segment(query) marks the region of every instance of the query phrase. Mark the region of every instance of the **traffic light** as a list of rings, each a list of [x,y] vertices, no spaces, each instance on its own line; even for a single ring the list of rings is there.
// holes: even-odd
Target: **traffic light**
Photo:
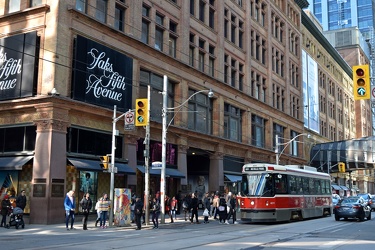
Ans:
[[[135,126],[146,126],[148,122],[148,99],[144,98],[145,99],[136,99],[135,108]]]
[[[100,165],[103,170],[108,170],[110,163],[111,159],[110,155],[106,155],[104,156],[100,156],[100,159],[102,163]]]
[[[345,165],[345,163],[343,162],[339,162],[338,165],[339,172],[344,173],[346,172]]]
[[[357,100],[370,99],[371,86],[370,79],[369,65],[359,65],[357,66],[353,66],[353,79],[354,99]]]

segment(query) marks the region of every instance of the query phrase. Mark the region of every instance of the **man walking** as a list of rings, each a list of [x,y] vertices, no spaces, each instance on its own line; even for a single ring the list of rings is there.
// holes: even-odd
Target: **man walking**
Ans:
[[[20,195],[17,197],[16,202],[16,206],[22,209],[23,210],[25,209],[27,200],[25,194],[25,190],[22,190]]]
[[[196,219],[196,223],[199,224],[200,224],[199,220],[198,219],[198,199],[194,193],[192,193],[191,208],[192,213],[191,216],[191,220],[190,218],[191,223],[193,223],[194,217],[194,215]]]
[[[136,226],[137,226],[136,230],[141,230],[141,219],[143,211],[143,204],[142,200],[138,197],[136,197],[134,212],[135,214],[135,218]]]

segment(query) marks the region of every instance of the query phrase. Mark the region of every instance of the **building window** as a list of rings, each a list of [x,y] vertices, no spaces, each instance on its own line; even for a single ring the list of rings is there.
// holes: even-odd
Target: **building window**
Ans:
[[[188,115],[188,128],[192,130],[206,134],[212,134],[212,100],[208,97],[206,93],[193,94],[197,91],[189,89],[189,96],[195,95],[189,99],[188,108],[189,106]]]
[[[226,138],[235,141],[241,141],[241,110],[229,104],[224,104],[224,138]]]
[[[159,28],[156,28],[155,33],[155,48],[158,50],[163,51],[163,36],[164,30]]]
[[[117,30],[124,31],[124,24],[125,10],[122,8],[118,6],[116,6],[115,11],[115,27]]]
[[[203,22],[205,22],[205,9],[206,3],[202,0],[200,0],[199,5],[199,20]]]
[[[265,144],[265,120],[262,118],[256,115],[252,115],[252,138],[252,145],[264,148]]]
[[[0,153],[12,152],[16,152],[35,151],[36,133],[36,126],[28,126],[26,127],[12,127],[0,128]]]
[[[142,30],[141,41],[146,44],[150,43],[149,42],[149,29],[150,21],[149,17],[150,15],[150,11],[149,7],[145,6],[143,6],[142,9]]]
[[[86,13],[86,7],[87,3],[86,0],[76,0],[76,8],[77,10],[82,12],[85,13]]]
[[[209,75],[213,77],[214,77],[215,69],[215,47],[211,45],[209,45]]]
[[[195,0],[190,0],[190,14],[194,16],[195,14]]]
[[[34,7],[37,6],[42,5],[43,0],[30,0],[30,7]]]
[[[95,15],[96,19],[104,23],[106,22],[107,8],[107,0],[97,0],[96,3],[96,11]]]
[[[9,0],[9,13],[14,13],[12,12],[20,11],[21,0]]]
[[[273,141],[273,147],[276,149],[277,146],[277,152],[280,153],[281,153],[284,148],[285,145],[283,144],[284,142],[284,127],[275,123],[273,125],[273,132],[274,136]],[[276,136],[276,134],[278,138],[277,139],[279,141],[276,141]]]
[[[150,85],[152,90],[151,106],[150,107],[150,120],[162,123],[162,115],[161,110],[162,112],[163,95],[157,93],[163,92],[163,77],[148,71],[141,69],[140,74],[140,89],[139,96],[147,96],[147,91],[148,87],[146,86]],[[174,83],[170,81],[168,83],[168,96],[167,107],[174,107]],[[167,113],[167,121],[169,122],[172,117],[173,117],[173,113]]]

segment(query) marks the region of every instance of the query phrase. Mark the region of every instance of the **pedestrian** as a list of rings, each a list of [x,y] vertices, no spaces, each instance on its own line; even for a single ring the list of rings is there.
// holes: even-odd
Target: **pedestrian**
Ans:
[[[75,213],[75,200],[74,193],[76,193],[72,190],[70,190],[66,195],[64,202],[64,206],[66,214],[66,222],[65,220],[66,225],[66,229],[69,230],[71,230],[76,229],[72,226],[74,225]],[[69,226],[69,219],[70,221],[70,229],[69,229],[68,224]]]
[[[173,223],[173,218],[171,217],[170,208],[170,199],[166,194],[165,197],[165,201],[164,205],[165,209],[165,215],[169,215],[170,219],[171,219],[171,223]]]
[[[141,219],[143,211],[143,204],[142,200],[138,197],[136,197],[135,201],[135,205],[134,209],[135,215],[136,229],[137,230],[141,230]]]
[[[171,223],[173,223],[173,219],[176,219],[176,214],[178,210],[178,202],[176,198],[174,197],[176,196],[173,196],[170,202],[170,209],[171,219]]]
[[[154,197],[151,204],[152,221],[154,226],[153,229],[158,229],[158,220],[160,212],[160,204],[159,200],[155,197]]]
[[[100,228],[105,229],[103,228],[107,228],[106,223],[107,216],[111,202],[109,199],[107,194],[105,192],[100,200],[99,204],[100,216]]]
[[[99,208],[100,200],[100,199],[96,202],[95,209],[97,212],[97,218],[95,222],[95,227],[97,227],[98,222],[100,222],[101,213]]]
[[[204,221],[205,225],[207,223],[209,223],[208,218],[211,205],[210,200],[209,194],[208,191],[205,195],[203,202],[203,204],[206,211],[207,208],[207,215],[204,215]]]
[[[199,203],[198,199],[195,194],[196,193],[192,193],[191,206],[191,218],[190,220],[192,224],[194,220],[194,215],[196,219],[196,224],[200,224],[199,220],[198,219],[198,203]]]
[[[92,207],[92,200],[90,199],[90,195],[88,191],[84,196],[80,202],[81,210],[82,208],[83,217],[82,221],[83,225],[83,230],[87,230],[88,229],[87,226],[88,216],[90,211]]]
[[[11,208],[11,204],[8,195],[5,195],[1,203],[1,212],[2,218],[1,222],[0,227],[6,227],[7,224],[6,223],[7,217],[9,213],[9,209]]]
[[[182,195],[181,190],[179,190],[176,196],[177,203],[176,214],[179,215],[181,211],[182,205]]]
[[[229,224],[229,219],[230,221],[231,216],[233,216],[233,223],[234,225],[235,217],[235,208],[236,202],[231,192],[229,192],[227,198],[227,203],[226,201],[227,209],[228,213],[226,221],[226,224]]]
[[[224,197],[220,197],[219,200],[219,205],[218,209],[219,221],[220,224],[224,224],[226,222],[227,216],[227,208],[226,201]]]
[[[218,211],[219,203],[219,197],[218,192],[216,192],[213,199],[212,204],[213,210],[212,214],[213,214],[215,220],[217,220]]]
[[[186,222],[188,217],[189,219],[190,217],[190,211],[191,199],[190,195],[186,194],[188,195],[184,195],[186,196],[184,197],[182,206],[184,211],[184,216]]]
[[[22,190],[20,195],[17,197],[16,202],[16,206],[22,209],[23,210],[25,209],[27,200],[25,193],[25,190]]]

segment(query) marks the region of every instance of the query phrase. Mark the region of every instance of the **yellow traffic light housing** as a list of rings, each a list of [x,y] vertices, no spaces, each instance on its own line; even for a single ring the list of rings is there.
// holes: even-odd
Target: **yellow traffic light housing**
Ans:
[[[106,155],[104,156],[100,156],[100,159],[102,163],[100,165],[103,170],[108,170],[110,163],[111,159],[110,155]]]
[[[356,65],[358,66],[353,66],[353,83],[354,99],[357,100],[370,99],[371,86],[370,79],[369,65]]]
[[[135,126],[146,126],[148,122],[148,99],[146,98],[142,98],[144,99],[136,99],[135,108]]]
[[[343,162],[339,162],[338,164],[338,168],[340,173],[345,173],[346,171],[345,167],[345,163]]]

